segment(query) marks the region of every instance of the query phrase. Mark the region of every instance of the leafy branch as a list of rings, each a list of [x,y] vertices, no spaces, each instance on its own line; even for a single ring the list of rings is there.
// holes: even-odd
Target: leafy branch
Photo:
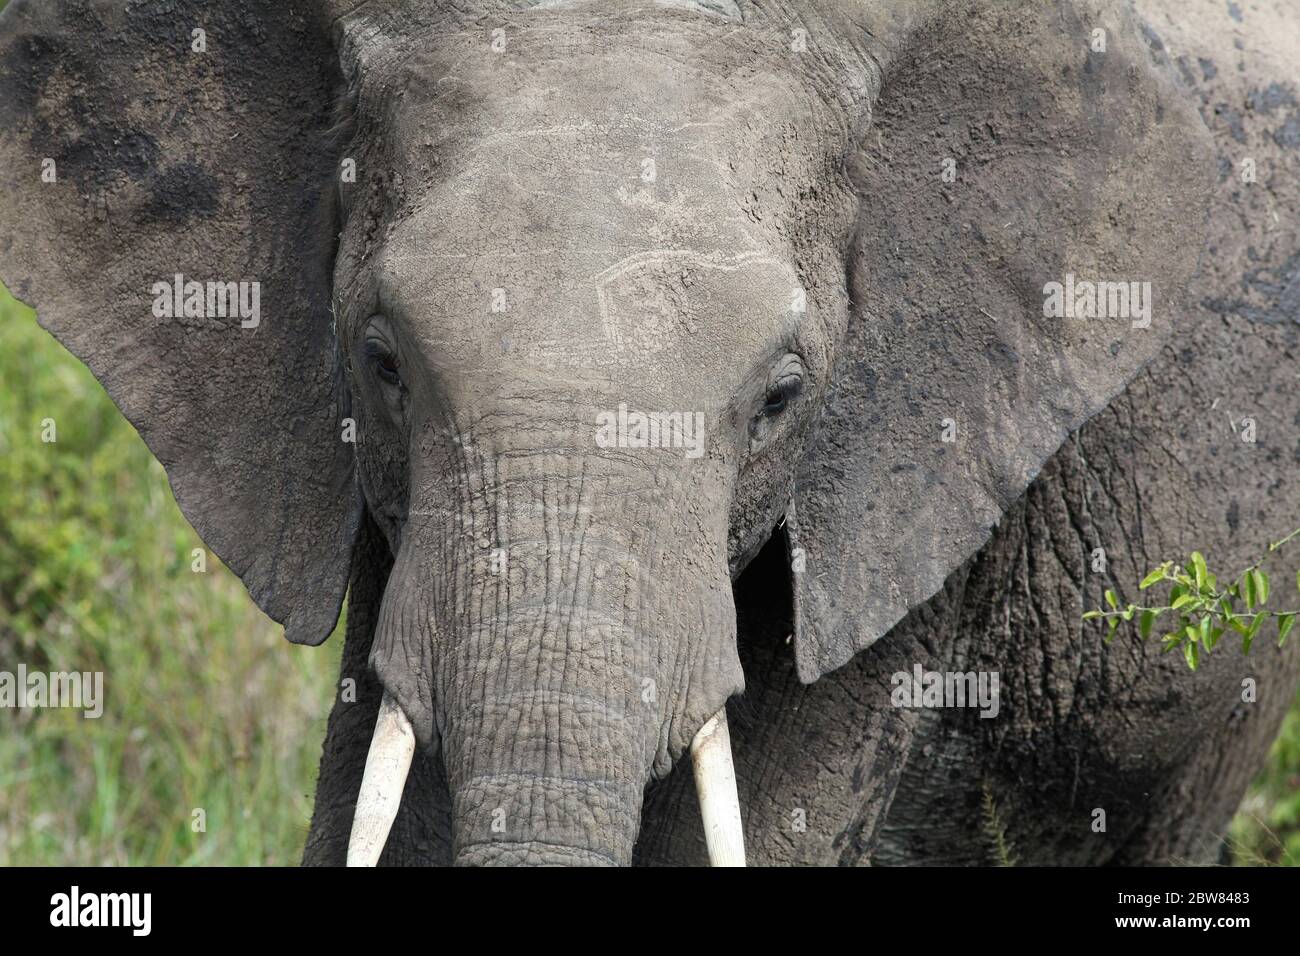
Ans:
[[[1121,605],[1113,589],[1105,591],[1104,597],[1109,609],[1094,609],[1083,614],[1083,619],[1103,621],[1107,624],[1106,643],[1112,642],[1121,623],[1135,621],[1141,638],[1148,639],[1160,622],[1162,649],[1166,652],[1181,648],[1189,668],[1196,670],[1203,655],[1213,650],[1225,633],[1231,631],[1240,636],[1243,653],[1248,653],[1255,638],[1268,620],[1276,620],[1278,646],[1282,646],[1293,628],[1300,610],[1264,610],[1271,593],[1270,579],[1261,566],[1269,557],[1300,534],[1299,527],[1281,539],[1270,544],[1266,553],[1221,591],[1217,576],[1210,571],[1202,553],[1193,551],[1186,566],[1167,561],[1148,573],[1138,587],[1144,591],[1161,582],[1172,582],[1165,604],[1148,606],[1133,604]],[[1296,571],[1296,588],[1300,593],[1300,570]],[[1165,614],[1173,615],[1164,622],[1158,620]]]

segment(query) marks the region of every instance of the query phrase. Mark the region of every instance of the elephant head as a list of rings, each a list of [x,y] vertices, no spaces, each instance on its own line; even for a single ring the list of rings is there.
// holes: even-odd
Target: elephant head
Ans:
[[[166,468],[183,512],[294,643],[320,643],[338,619],[360,522],[374,521],[394,554],[370,660],[386,691],[354,822],[353,860],[370,863],[382,847],[415,746],[443,747],[459,863],[627,863],[646,785],[692,748],[715,860],[740,857],[723,707],[743,686],[731,584],[775,533],[790,551],[793,648],[801,678],[810,682],[878,639],[968,557],[1067,434],[1100,408],[1165,344],[1198,254],[1202,210],[1186,200],[1205,163],[1200,127],[1122,3],[880,2],[373,0],[253,13],[253,3],[13,3],[0,20],[0,276],[94,372]],[[1048,315],[1044,287],[1076,279],[1146,283],[1147,321]]]

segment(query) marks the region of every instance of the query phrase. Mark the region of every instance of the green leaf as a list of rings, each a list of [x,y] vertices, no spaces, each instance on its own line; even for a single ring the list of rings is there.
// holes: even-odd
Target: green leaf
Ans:
[[[1269,580],[1266,574],[1262,570],[1257,568],[1252,573],[1255,580],[1255,588],[1258,602],[1261,606],[1266,603],[1269,593]]]
[[[1105,600],[1112,609],[1118,609],[1118,600],[1117,596],[1113,590],[1107,589],[1104,593]]]
[[[1203,590],[1207,579],[1208,573],[1206,562],[1202,554],[1198,551],[1194,551],[1191,555],[1192,566],[1195,579],[1196,589],[1199,591]]]
[[[1263,621],[1267,618],[1261,614],[1256,616],[1243,637],[1243,654],[1248,654],[1254,638],[1262,625]]]
[[[1117,629],[1120,622],[1118,617],[1112,617],[1109,622],[1109,626],[1105,641],[1108,644],[1112,642],[1116,634]]]
[[[1243,576],[1240,585],[1240,590],[1246,604],[1248,610],[1253,610],[1257,601],[1255,580],[1251,571],[1246,571]]]
[[[1205,641],[1205,647],[1207,651],[1211,651],[1221,638],[1224,632],[1224,628],[1220,627],[1214,627],[1210,634]]]
[[[1102,617],[1104,613],[1100,610],[1092,610],[1085,612],[1082,616],[1082,620],[1090,620]]]
[[[1135,605],[1130,604],[1120,613],[1124,621],[1128,622],[1132,620],[1137,608]]]
[[[1221,600],[1219,605],[1222,622],[1224,627],[1231,627],[1237,619],[1232,610],[1231,604],[1226,598]]]
[[[1195,643],[1200,640],[1200,631],[1198,627],[1189,625],[1184,628],[1184,632],[1190,642]]]
[[[1166,568],[1162,566],[1151,571],[1139,584],[1139,590],[1144,590],[1157,583],[1166,579]],[[1300,578],[1298,578],[1298,586],[1300,586]]]
[[[1288,613],[1279,616],[1278,621],[1279,628],[1278,641],[1279,648],[1284,645],[1285,641],[1295,622],[1296,614],[1292,613]]]
[[[1298,569],[1296,573],[1296,581],[1297,591],[1300,592],[1300,569]]]
[[[1205,615],[1200,622],[1199,631],[1202,642],[1205,643],[1209,640],[1213,626],[1213,619],[1211,615]],[[1210,648],[1207,646],[1207,650]]]
[[[1181,632],[1166,633],[1161,640],[1163,652],[1168,652],[1178,646],[1182,638]]]
[[[1184,593],[1173,601],[1170,607],[1175,610],[1197,602],[1197,597],[1191,594]]]
[[[1197,644],[1190,642],[1183,645],[1184,655],[1189,666],[1193,671],[1197,669],[1199,662],[1199,648]]]
[[[1149,609],[1142,612],[1139,621],[1139,631],[1143,640],[1148,639],[1151,633],[1152,627],[1156,617],[1156,613]]]

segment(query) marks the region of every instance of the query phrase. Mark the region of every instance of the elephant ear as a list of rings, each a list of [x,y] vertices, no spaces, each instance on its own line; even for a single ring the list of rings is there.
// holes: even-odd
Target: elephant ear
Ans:
[[[241,577],[254,599],[296,642],[317,643],[330,634],[346,587],[360,504],[349,446],[341,440],[344,394],[331,316],[332,214],[323,201],[336,161],[322,135],[331,122],[338,66],[325,31],[302,12],[306,3],[167,2],[13,0],[0,16],[0,280],[37,311],[40,323],[87,364],[166,469],[181,509],[210,547]],[[172,287],[177,283],[204,283],[199,296],[190,285],[177,315]]]
[[[1125,5],[1088,3],[980,4],[931,19],[885,64],[882,87],[857,165],[862,208],[849,268],[850,317],[823,415],[796,480],[786,534],[802,561],[794,561],[797,672],[805,682],[843,664],[939,589],[949,574],[986,542],[996,522],[1072,430],[1105,406],[1162,348],[1179,321],[1182,295],[1197,264],[1213,167],[1208,137],[1198,116],[1174,88],[1158,40],[1147,41]],[[1097,280],[1136,283],[1142,300],[1101,302],[1112,318],[1053,317],[1052,282],[1078,295]]]

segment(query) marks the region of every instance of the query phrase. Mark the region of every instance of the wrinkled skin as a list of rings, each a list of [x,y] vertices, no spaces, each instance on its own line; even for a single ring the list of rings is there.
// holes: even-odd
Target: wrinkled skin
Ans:
[[[1188,527],[1184,503],[1211,488],[1219,500],[1233,500],[1241,463],[1225,457],[1219,466],[1171,480],[1161,442],[1184,442],[1178,394],[1182,375],[1218,377],[1244,361],[1221,343],[1207,343],[1190,355],[1169,353],[1059,452],[980,554],[957,572],[938,596],[912,613],[869,653],[808,687],[799,684],[785,638],[793,625],[784,592],[785,559],[779,536],[736,585],[745,693],[731,711],[750,861],[764,864],[986,863],[999,861],[983,804],[989,794],[1019,862],[1087,865],[1217,859],[1224,826],[1285,712],[1298,669],[1296,660],[1268,647],[1247,665],[1223,655],[1193,679],[1182,663],[1140,647],[1111,653],[1077,621],[1081,593],[1098,591],[1088,566],[1094,543],[1107,542],[1115,580],[1136,580],[1153,557],[1210,533],[1244,564],[1275,523],[1261,515],[1253,535],[1242,534],[1209,507]],[[917,662],[939,669],[997,669],[1016,691],[1004,720],[985,725],[972,715],[889,709],[890,675]],[[341,861],[359,769],[358,757],[367,744],[379,687],[371,685],[366,718],[337,706],[323,775],[307,862]],[[447,785],[442,753],[422,754],[383,862],[402,865],[443,864],[454,860],[450,803],[427,797]],[[634,857],[638,865],[702,864],[703,840],[689,772],[682,768],[649,790]],[[373,634],[364,626],[349,630],[345,675],[360,670]],[[1268,673],[1273,690],[1251,707],[1240,702],[1240,678]],[[1214,731],[1196,744],[1178,729],[1188,712],[1209,713]],[[1288,345],[1294,334],[1273,324],[1258,331]],[[1137,448],[1129,435],[1142,420],[1152,441]],[[1099,806],[1113,817],[1105,833],[1091,830]],[[1259,401],[1274,410],[1287,399],[1262,387]],[[1274,368],[1262,343],[1253,368]],[[1227,429],[1210,446],[1234,452]],[[809,823],[804,833],[792,826],[798,810]],[[1197,806],[1169,812],[1170,800]],[[1280,497],[1294,506],[1294,487]]]
[[[190,101],[240,102],[269,87],[267,133],[232,147],[219,110],[195,133],[182,109],[91,128],[69,146],[35,103],[62,103],[73,117],[110,80],[111,50],[59,61],[71,39],[26,42],[5,55],[28,72],[0,158],[58,155],[70,184],[65,209],[14,191],[5,221],[32,222],[29,257],[3,276],[93,369],[167,466],[185,513],[297,643],[324,639],[346,586],[350,601],[342,673],[357,689],[331,712],[305,863],[342,864],[380,696],[396,699],[420,743],[382,864],[702,864],[706,855],[685,751],[707,718],[727,705],[751,864],[986,863],[1008,844],[1019,862],[1088,864],[1215,860],[1226,821],[1275,734],[1300,669],[1297,652],[1259,645],[1246,660],[1226,644],[1199,672],[1130,639],[1106,646],[1079,614],[1162,559],[1199,547],[1225,567],[1245,567],[1300,509],[1294,465],[1297,165],[1296,14],[1273,9],[1233,28],[1215,5],[1140,3],[1144,29],[1122,3],[968,4],[958,17],[930,3],[626,4],[613,11],[575,0],[553,4],[326,3],[315,21],[262,24],[271,51],[239,65],[164,62]],[[138,304],[87,300],[96,262],[130,270],[113,288],[147,288],[156,275],[266,275],[266,328],[239,339],[218,323],[141,323]],[[1150,329],[1041,321],[1042,284],[1067,273],[1152,280],[1160,310]],[[891,707],[892,674],[914,667],[999,673],[999,713]],[[688,415],[702,444],[645,448],[603,441],[597,423],[620,409]],[[155,177],[150,140],[211,138],[179,192]],[[151,381],[119,357],[130,348],[159,348],[186,370]],[[214,36],[238,34],[253,16],[233,2],[214,11]],[[305,181],[337,192],[338,229],[322,222],[320,196],[293,193]],[[1248,446],[1223,419],[1258,418],[1261,440]],[[1238,189],[1233,171],[1248,151],[1261,182]],[[337,233],[324,264],[299,239]],[[1087,52],[1097,22],[1109,29],[1109,50]],[[82,193],[111,212],[89,228]],[[956,158],[957,182],[938,179],[944,157]],[[1244,677],[1259,681],[1258,701],[1242,700]],[[81,261],[62,251],[80,228]],[[356,165],[335,187],[337,157]]]
[[[844,308],[830,297],[792,316],[798,254],[772,221],[754,222],[735,201],[741,181],[712,158],[720,149],[774,163],[784,131],[813,145],[785,158],[794,181],[815,180],[831,164],[818,127],[835,122],[811,95],[783,76],[709,85],[709,59],[699,61],[703,82],[682,83],[672,58],[693,47],[679,29],[635,21],[637,61],[583,53],[568,34],[522,32],[512,51],[521,63],[562,59],[607,107],[540,92],[529,68],[503,82],[475,34],[449,39],[385,72],[363,74],[358,105],[363,168],[392,168],[408,198],[402,218],[379,243],[353,226],[369,220],[369,198],[344,194],[347,222],[335,278],[343,340],[354,344],[352,380],[363,438],[358,450],[367,503],[395,555],[370,660],[425,742],[442,741],[456,829],[456,862],[627,863],[638,832],[641,793],[652,772],[664,776],[702,724],[745,684],[737,655],[729,572],[758,531],[778,521],[810,402],[767,413],[780,381],[825,381],[826,311]],[[708,440],[695,458],[685,449],[592,448],[595,421],[618,406],[690,414]],[[646,137],[666,140],[661,161],[678,182],[668,203],[629,183]],[[445,96],[438,81],[455,62],[457,95]],[[752,133],[764,109],[792,118]],[[519,242],[543,222],[546,249]],[[505,312],[489,311],[493,288],[507,296]],[[439,173],[426,191],[423,169],[432,156]],[[500,813],[514,839],[492,829]],[[712,56],[729,63],[725,39]],[[667,253],[656,238],[677,237]],[[718,139],[722,123],[736,141]]]

